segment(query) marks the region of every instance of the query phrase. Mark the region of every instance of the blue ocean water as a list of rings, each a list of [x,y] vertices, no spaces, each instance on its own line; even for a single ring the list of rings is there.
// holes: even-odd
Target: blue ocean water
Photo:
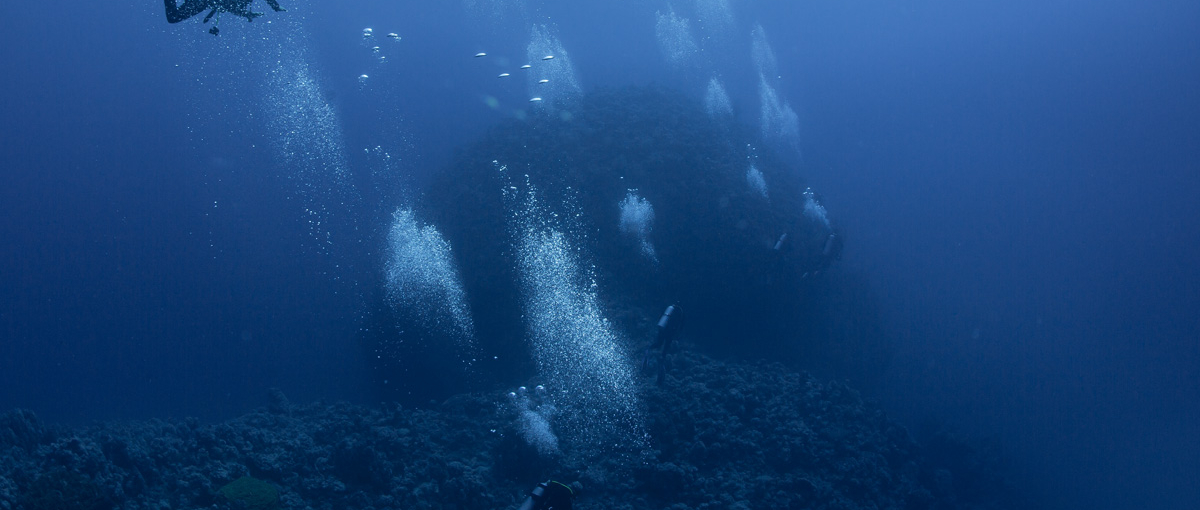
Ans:
[[[25,3],[9,7],[3,45],[0,223],[0,409],[26,408],[55,423],[195,416],[214,422],[263,406],[267,388],[280,387],[293,401],[334,400],[368,404],[392,398],[417,403],[443,395],[411,383],[398,393],[381,390],[380,367],[363,331],[377,325],[394,211],[433,193],[440,176],[491,129],[547,109],[570,113],[572,97],[634,85],[654,85],[702,102],[715,78],[729,96],[729,122],[759,136],[752,142],[810,185],[846,240],[844,254],[808,299],[834,303],[822,334],[798,330],[797,338],[841,339],[851,361],[855,344],[888,345],[888,360],[822,367],[790,361],[831,379],[848,379],[911,430],[945,426],[977,440],[994,440],[1009,458],[1020,488],[1055,508],[1195,508],[1200,502],[1200,213],[1200,88],[1200,7],[1188,2],[842,2],[740,0],[568,2],[477,0],[438,2],[294,2],[249,24],[225,13],[216,38],[197,20],[169,26],[155,1],[53,8]],[[482,379],[463,383],[472,392],[521,383],[514,375],[532,367],[611,373],[611,365],[576,366],[514,350],[493,352],[483,323],[472,347],[456,347],[451,357],[476,348]],[[621,322],[594,321],[584,313],[575,324],[597,338],[620,337]],[[577,273],[553,282],[585,279],[590,253],[579,254]],[[595,296],[580,291],[567,309],[589,309]],[[552,80],[542,85],[522,74],[537,71]],[[399,363],[398,375],[430,369]],[[435,277],[420,288],[454,288]],[[655,222],[670,218],[659,200]],[[667,261],[670,244],[653,249]],[[538,246],[559,247],[550,234]],[[776,205],[786,191],[769,190]]]

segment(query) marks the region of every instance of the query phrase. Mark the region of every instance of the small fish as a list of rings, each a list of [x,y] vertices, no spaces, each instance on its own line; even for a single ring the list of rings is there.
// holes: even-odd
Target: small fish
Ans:
[[[477,58],[481,57],[485,57],[487,54],[483,52],[481,52],[476,54],[473,56]]]
[[[532,66],[528,64],[520,66],[522,67],[519,68],[523,70],[526,69],[530,69]]]
[[[497,76],[500,78],[508,77],[511,75],[508,73],[502,73]]]
[[[550,60],[554,58],[554,56],[552,55],[548,55],[544,57],[543,56],[542,60]]]
[[[546,79],[539,80],[538,84],[544,84],[549,82],[549,80],[547,79]]]
[[[542,98],[540,97],[534,97],[530,99],[529,102],[538,102],[542,101]]]

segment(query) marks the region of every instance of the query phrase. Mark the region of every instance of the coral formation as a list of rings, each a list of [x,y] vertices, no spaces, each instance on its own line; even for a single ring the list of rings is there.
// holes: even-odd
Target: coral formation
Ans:
[[[670,508],[675,510],[724,508],[929,509],[1030,508],[1013,494],[990,456],[942,436],[924,449],[877,408],[841,383],[825,383],[775,364],[734,364],[685,353],[678,356],[663,385],[642,387],[647,410],[648,448],[636,460],[619,457],[584,458],[563,443],[561,455],[546,459],[520,436],[515,408],[504,404],[504,393],[460,394],[429,410],[393,406],[363,407],[341,403],[292,406],[277,393],[271,406],[223,423],[201,424],[195,420],[112,423],[74,429],[43,425],[28,411],[12,411],[0,416],[0,509],[75,508],[159,509],[164,508],[223,508],[220,493],[257,494],[255,501],[267,501],[262,483],[277,487],[279,509],[335,508],[350,510],[515,508],[532,484],[550,477],[582,481],[587,491],[575,502],[578,509]]]
[[[27,510],[60,510],[64,509],[83,510],[102,510],[111,506],[112,502],[109,494],[105,494],[100,487],[84,474],[60,468],[55,468],[40,475],[23,490],[18,507]]]

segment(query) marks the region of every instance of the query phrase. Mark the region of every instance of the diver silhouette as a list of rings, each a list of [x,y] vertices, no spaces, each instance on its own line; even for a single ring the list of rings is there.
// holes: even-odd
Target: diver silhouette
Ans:
[[[654,364],[657,372],[656,383],[662,384],[669,360],[668,355],[670,354],[672,345],[682,327],[683,319],[682,309],[677,305],[670,305],[665,310],[657,323],[657,331],[655,340],[645,351],[641,365],[643,371],[647,371]],[[656,365],[654,358],[654,350],[659,350]]]
[[[211,10],[203,20],[205,24],[220,12],[228,12],[251,21],[264,13],[249,11],[249,4],[254,0],[183,0],[183,4],[178,4],[178,0],[164,0],[166,16],[169,23],[178,23],[195,16],[206,10]],[[267,4],[277,13],[286,10],[279,5],[278,0],[266,0]],[[215,35],[220,34],[215,22],[209,32]]]
[[[571,510],[574,499],[583,488],[582,484],[577,481],[568,485],[558,481],[550,480],[539,484],[528,493],[528,497],[519,508],[519,510]]]

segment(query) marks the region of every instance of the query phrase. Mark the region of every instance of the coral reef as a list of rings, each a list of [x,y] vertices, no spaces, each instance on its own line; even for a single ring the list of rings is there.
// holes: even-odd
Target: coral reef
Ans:
[[[170,508],[232,508],[249,502],[231,503],[220,493],[255,494],[255,501],[285,509],[446,509],[515,508],[533,483],[550,477],[581,481],[586,489],[576,502],[577,509],[669,508],[674,510],[727,508],[926,509],[1029,508],[1029,503],[1017,499],[990,457],[961,442],[941,436],[929,450],[921,447],[878,409],[842,383],[825,383],[775,364],[733,364],[685,353],[677,355],[663,384],[642,387],[650,446],[636,458],[617,455],[599,458],[577,454],[565,436],[558,455],[541,455],[520,436],[519,408],[505,404],[506,393],[460,394],[429,410],[415,410],[397,406],[363,407],[341,403],[292,406],[276,391],[269,407],[223,423],[201,424],[195,420],[110,423],[74,429],[43,424],[29,411],[12,411],[0,416],[0,509],[79,508],[157,509]],[[261,490],[264,485],[278,491],[277,503]]]

